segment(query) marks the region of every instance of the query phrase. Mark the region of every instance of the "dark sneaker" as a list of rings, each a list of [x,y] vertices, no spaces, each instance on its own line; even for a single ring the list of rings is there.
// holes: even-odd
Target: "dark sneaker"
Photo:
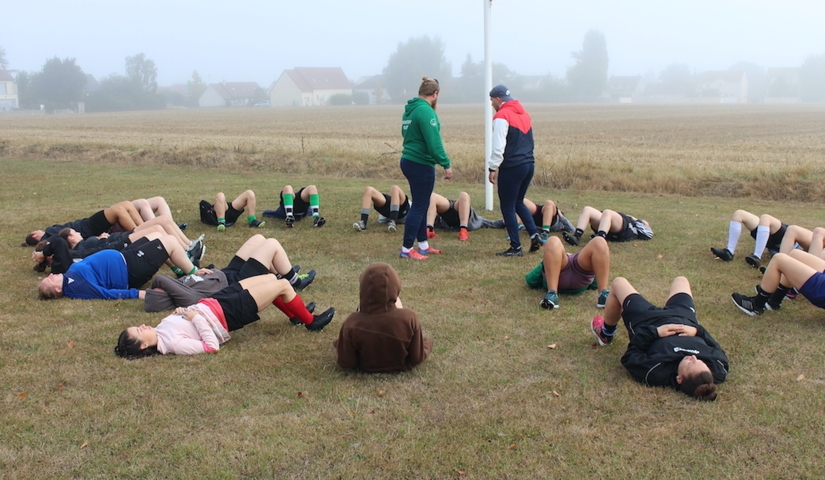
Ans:
[[[598,297],[596,305],[597,308],[605,308],[605,307],[610,291],[609,289],[605,289],[603,290],[602,290]]]
[[[540,306],[544,309],[551,310],[559,307],[558,295],[555,290],[549,290],[540,302]]]
[[[314,302],[308,302],[310,303],[306,304],[306,309],[310,312],[308,313],[313,313],[316,307],[316,303]],[[298,317],[292,317],[288,320],[294,325],[301,325],[302,323]]]
[[[295,291],[299,292],[303,290],[310,285],[316,276],[317,272],[313,269],[304,274],[297,275],[298,279],[296,283],[292,285]]]
[[[389,220],[387,223],[387,229],[389,233],[395,233],[397,230],[397,226],[395,221],[393,220]]]
[[[496,254],[497,256],[514,257],[522,257],[523,253],[521,248],[516,249],[512,247],[511,246],[508,250],[501,252],[497,252]]]
[[[562,232],[562,236],[565,241],[569,244],[573,246],[578,246],[579,244],[579,238],[574,235],[567,232]]]
[[[539,234],[539,238],[542,244],[546,244],[549,238],[550,234],[550,232],[546,230],[542,230]]]
[[[312,323],[305,325],[308,330],[318,332],[316,331],[320,331],[332,321],[335,313],[335,308],[330,308],[319,315],[314,315],[314,319]]]
[[[747,263],[754,268],[758,269],[761,265],[761,261],[760,260],[757,256],[754,255],[750,255],[745,258],[746,263]]]
[[[188,250],[187,254],[195,267],[199,267],[202,259],[205,254],[206,248],[200,240]]]
[[[326,222],[325,218],[321,216],[317,215],[313,217],[313,226],[316,227],[322,227]]]
[[[353,230],[357,232],[364,231],[367,229],[366,222],[362,221],[357,221],[359,222],[355,222],[352,226]]]
[[[760,308],[756,306],[755,297],[750,297],[737,293],[733,293],[731,296],[733,303],[741,310],[745,313],[751,316],[755,316],[759,315],[764,312],[764,307]]]
[[[261,228],[265,225],[265,221],[264,221],[257,219],[250,222],[249,223],[249,227],[252,228]]]
[[[538,251],[543,245],[543,243],[539,235],[535,235],[535,236],[531,238],[531,242],[529,250],[530,254],[531,253]]]
[[[715,256],[720,259],[727,262],[731,261],[735,255],[726,248],[722,249],[711,247],[710,249]]]
[[[599,346],[607,346],[611,344],[613,340],[613,336],[608,336],[603,333],[603,328],[604,322],[603,317],[596,315],[591,322],[591,332],[596,336],[597,340]]]
[[[285,226],[288,228],[293,228],[294,226],[295,220],[294,216],[290,215],[289,215],[285,217]]]
[[[188,227],[188,223],[182,223],[178,225],[178,228],[182,231],[183,231]]]
[[[760,273],[764,274],[766,271],[766,266],[760,266],[759,269]]]

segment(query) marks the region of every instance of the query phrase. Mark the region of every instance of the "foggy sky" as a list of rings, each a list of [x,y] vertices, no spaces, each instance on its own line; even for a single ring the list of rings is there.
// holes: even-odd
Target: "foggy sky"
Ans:
[[[11,70],[39,71],[49,57],[74,58],[82,69],[100,79],[113,73],[124,75],[125,58],[142,52],[157,65],[159,86],[185,83],[196,69],[207,84],[223,81],[255,81],[266,90],[284,70],[299,67],[341,67],[351,80],[380,73],[400,42],[425,35],[442,39],[455,76],[469,53],[476,62],[484,59],[483,0],[239,0],[235,2],[208,0],[132,0],[32,0],[3,2],[0,38]],[[825,54],[825,0],[581,0],[576,2],[556,0],[494,0],[492,4],[492,59],[523,75],[551,74],[561,78],[574,62],[569,53],[581,50],[585,33],[592,28],[604,33],[610,61],[608,75],[656,75],[671,63],[685,64],[697,71],[726,69],[738,61],[749,61],[764,67],[800,66],[809,55]]]

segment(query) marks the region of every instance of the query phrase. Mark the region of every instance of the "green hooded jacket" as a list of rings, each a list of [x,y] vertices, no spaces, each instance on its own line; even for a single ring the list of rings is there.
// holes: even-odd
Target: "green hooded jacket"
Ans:
[[[434,166],[437,164],[441,165],[446,169],[450,168],[451,162],[445,151],[440,134],[440,123],[436,113],[425,99],[416,97],[407,102],[402,120],[402,126],[403,146],[402,157],[416,163]]]

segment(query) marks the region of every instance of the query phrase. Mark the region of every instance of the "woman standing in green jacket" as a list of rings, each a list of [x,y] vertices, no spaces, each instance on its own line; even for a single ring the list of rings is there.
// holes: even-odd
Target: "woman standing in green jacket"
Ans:
[[[440,123],[435,110],[440,89],[438,80],[423,76],[418,97],[408,100],[402,120],[403,151],[400,166],[403,173],[409,182],[412,205],[406,217],[403,244],[399,257],[425,261],[429,254],[437,254],[442,252],[429,246],[426,228],[426,216],[435,180],[435,165],[441,165],[445,170],[445,179],[452,178],[451,162],[444,149],[440,133]],[[418,249],[412,248],[416,239],[418,243]]]

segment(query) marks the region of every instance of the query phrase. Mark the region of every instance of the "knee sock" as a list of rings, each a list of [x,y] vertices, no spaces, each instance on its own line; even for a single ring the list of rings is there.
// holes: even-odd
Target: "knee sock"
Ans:
[[[290,268],[290,270],[285,274],[281,275],[282,277],[283,278],[287,280],[292,285],[294,285],[299,279],[298,275],[295,273],[294,269]]]
[[[757,227],[756,242],[754,250],[754,255],[759,258],[760,258],[766,247],[768,239],[770,235],[770,230],[768,226],[763,226],[761,225]]]
[[[319,216],[319,207],[320,203],[319,194],[309,194],[309,203],[312,216],[315,217]]]
[[[293,210],[294,202],[294,194],[284,193],[283,198],[284,207],[286,216],[294,216]]]
[[[582,229],[578,228],[577,227],[573,235],[577,238],[581,238],[584,232]]]
[[[295,316],[285,303],[280,297],[278,297],[271,303],[274,305],[286,315],[287,315],[287,317],[291,318]]]
[[[295,298],[289,302],[284,302],[287,308],[292,312],[292,316],[290,318],[296,317],[305,325],[311,324],[314,320],[314,316],[307,310],[305,305],[300,295],[296,294]]]
[[[398,205],[392,205],[391,203],[390,208],[390,219],[394,221],[396,221],[398,217],[399,213],[399,210],[400,206]]]
[[[362,221],[366,224],[368,221],[370,210],[369,208],[362,208],[361,211],[361,221]]]
[[[729,236],[728,241],[727,248],[732,254],[735,253],[736,246],[741,233],[742,223],[734,221],[730,221],[729,228]]]
[[[254,215],[248,215],[248,223],[252,223],[256,220],[256,216]]]

